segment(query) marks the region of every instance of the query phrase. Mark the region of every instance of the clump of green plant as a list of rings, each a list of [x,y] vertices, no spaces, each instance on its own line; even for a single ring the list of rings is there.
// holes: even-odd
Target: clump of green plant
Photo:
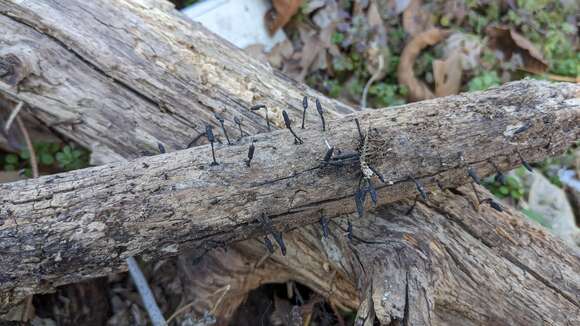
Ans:
[[[496,71],[486,71],[488,72],[483,72],[479,75],[478,75],[471,79],[468,83],[468,91],[476,91],[485,90],[491,87],[500,85],[501,81]]]
[[[504,198],[509,197],[516,201],[522,199],[525,193],[525,190],[523,185],[519,178],[509,175],[511,176],[504,176],[503,184],[500,180],[497,180],[493,177],[485,179],[484,185],[496,196],[500,198]]]
[[[54,142],[36,142],[33,144],[39,167],[40,168],[51,169],[56,168],[67,171],[83,168],[88,166],[89,160],[89,152],[85,149],[71,145],[64,145]],[[32,176],[30,164],[30,151],[26,148],[19,152],[7,154],[2,157],[2,166],[4,171],[9,171],[24,170],[24,175],[30,177]]]
[[[89,158],[89,152],[82,148],[78,147],[76,148],[69,145],[65,145],[60,152],[56,153],[56,159],[60,167],[66,171],[74,170],[83,168],[88,166]]]

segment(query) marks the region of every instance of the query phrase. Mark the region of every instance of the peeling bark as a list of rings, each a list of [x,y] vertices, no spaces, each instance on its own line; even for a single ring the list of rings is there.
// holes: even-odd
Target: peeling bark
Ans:
[[[457,191],[435,192],[425,204],[419,203],[411,215],[404,215],[412,203],[407,201],[377,208],[362,220],[348,215],[331,220],[331,239],[322,239],[320,228],[315,225],[299,228],[284,234],[288,256],[268,255],[259,239],[235,242],[228,250],[194,250],[191,254],[179,256],[182,278],[191,282],[190,296],[204,303],[194,306],[199,312],[214,305],[216,289],[231,285],[217,314],[224,324],[250,290],[268,282],[300,281],[337,305],[354,309],[360,306],[359,314],[376,315],[381,323],[434,324],[575,324],[580,298],[579,253],[522,220],[514,212],[498,213],[483,204],[475,211],[471,192],[460,187]],[[198,25],[188,22],[158,1],[69,1],[18,2],[0,1],[0,23],[6,32],[0,38],[6,46],[0,57],[13,52],[34,68],[18,84],[0,83],[0,92],[10,98],[24,100],[34,118],[62,134],[92,148],[98,163],[141,156],[143,151],[155,152],[159,141],[171,150],[183,148],[202,132],[204,123],[217,125],[212,112],[218,112],[231,122],[235,116],[243,117],[247,131],[253,134],[266,130],[263,112],[251,112],[247,109],[251,104],[264,103],[272,107],[271,116],[278,117],[282,109],[288,110],[293,121],[299,121],[303,94],[320,97],[328,119],[337,118],[354,110],[291,81],[227,44]],[[535,104],[530,98],[552,101],[551,96],[578,97],[577,92],[562,84],[557,89],[534,95],[542,89],[526,90],[530,96],[494,98],[495,103],[505,103],[510,111],[523,102],[532,108]],[[531,129],[546,139],[520,139],[510,145],[512,150],[522,140],[530,160],[560,149],[564,140],[556,136],[556,148],[541,149],[549,142],[550,134]],[[9,306],[31,291],[45,291],[71,279],[55,282],[39,279],[20,289],[2,294],[3,307]],[[103,252],[96,270],[103,272],[125,269],[121,263],[110,266],[110,256]],[[37,243],[25,253],[33,257],[22,266],[31,266],[44,249]],[[570,122],[560,121],[563,128],[570,127],[569,137],[577,136],[577,111]],[[316,220],[305,214],[290,222],[274,221],[287,227]],[[492,156],[491,152],[514,153],[488,144],[477,157]],[[470,103],[473,115],[483,119],[489,111],[481,109],[478,103]],[[354,224],[354,241],[350,243],[345,235],[347,218]],[[78,278],[92,277],[95,270],[90,266],[75,271]],[[433,107],[429,104],[413,118],[424,120]],[[307,124],[319,127],[317,116],[313,113],[307,116]],[[481,175],[491,170],[483,163],[475,166]],[[458,181],[467,176],[456,171],[448,181]],[[518,163],[519,157],[502,157],[501,162]],[[236,133],[236,125],[226,123],[230,135]],[[413,158],[409,166],[427,170]],[[522,89],[539,85],[532,82],[523,82]],[[149,159],[162,161],[175,153]],[[354,180],[343,181],[352,192]],[[39,264],[36,273],[46,273],[45,266]],[[411,193],[413,186],[408,183],[402,190]],[[579,100],[569,99],[566,103],[577,106]],[[18,232],[26,231],[29,225],[22,224]],[[480,188],[482,198],[491,196]],[[553,124],[548,118],[538,124]],[[379,198],[388,198],[383,189]],[[274,126],[282,127],[279,117]]]

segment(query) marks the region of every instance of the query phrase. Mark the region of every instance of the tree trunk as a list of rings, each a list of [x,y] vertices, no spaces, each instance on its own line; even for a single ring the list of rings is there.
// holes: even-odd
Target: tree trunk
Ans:
[[[97,162],[105,162],[109,158],[135,158],[143,151],[154,152],[158,141],[173,149],[182,148],[203,130],[204,122],[215,123],[211,112],[218,111],[230,122],[234,116],[243,116],[246,131],[254,133],[266,130],[265,120],[247,109],[252,103],[268,104],[274,126],[283,126],[279,113],[283,109],[288,110],[294,122],[298,120],[302,95],[319,96],[329,120],[353,111],[348,107],[323,97],[304,86],[294,83],[228,45],[203,29],[184,20],[169,9],[156,7],[154,2],[112,1],[73,1],[18,3],[0,1],[0,23],[6,32],[0,37],[7,46],[1,52],[7,74],[3,74],[2,93],[27,102],[34,117],[55,130],[93,149]],[[491,211],[488,206],[475,211],[462,191],[434,193],[426,204],[419,204],[410,216],[403,214],[411,203],[382,206],[363,219],[346,218],[333,220],[331,239],[321,239],[319,228],[311,226],[285,234],[288,256],[271,255],[258,265],[260,257],[264,257],[263,244],[255,240],[238,242],[226,254],[216,250],[204,256],[199,265],[181,264],[195,285],[192,296],[210,301],[215,290],[229,283],[230,289],[217,314],[226,320],[250,289],[271,281],[282,282],[290,279],[302,282],[340,305],[353,308],[360,306],[359,314],[377,315],[382,323],[398,320],[419,324],[542,323],[572,324],[580,305],[579,252],[566,248],[546,234],[511,215]],[[524,154],[534,158],[549,141],[531,139]],[[5,294],[4,303],[12,302],[40,285],[36,284]],[[345,219],[353,221],[355,238],[350,243],[344,235]],[[567,136],[577,136],[577,108],[573,120],[560,126],[573,128]],[[557,120],[537,120],[527,132],[542,132],[539,127]],[[487,112],[472,102],[474,117],[485,118]],[[311,107],[307,120],[309,126],[320,124]],[[58,284],[45,281],[39,289],[46,290]],[[352,194],[353,180],[333,179],[347,184]],[[516,163],[520,158],[509,157],[498,161]],[[235,134],[235,125],[227,123],[229,134]],[[38,265],[37,274],[46,273],[45,266]],[[561,148],[561,139],[556,135],[555,148]],[[513,106],[527,99],[512,99]],[[479,173],[490,171],[475,165]],[[409,172],[399,171],[398,180]],[[382,189],[380,199],[389,198]],[[34,245],[28,253],[38,254]],[[490,196],[481,189],[481,198]],[[414,159],[410,167],[421,165]],[[553,93],[549,91],[544,97],[548,100]],[[14,226],[6,223],[0,230]],[[497,97],[498,102],[511,100]],[[92,273],[81,269],[89,278]],[[531,108],[537,103],[526,102]]]

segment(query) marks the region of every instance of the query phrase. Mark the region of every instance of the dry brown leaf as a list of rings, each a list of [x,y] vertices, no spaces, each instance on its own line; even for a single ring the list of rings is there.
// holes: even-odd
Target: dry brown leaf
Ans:
[[[289,22],[291,18],[298,10],[303,0],[272,0],[273,8],[266,13],[265,18],[266,25],[270,34],[272,35],[280,28],[284,26]]]
[[[507,61],[511,58],[513,54],[519,54],[523,60],[523,68],[528,71],[533,73],[540,74],[544,73],[548,67],[548,62],[544,59],[542,54],[530,41],[520,34],[516,32],[511,28],[507,26],[490,26],[485,30],[490,38],[489,43],[490,47],[502,51],[505,55]]]
[[[428,29],[432,26],[431,17],[430,13],[424,10],[422,5],[423,5],[421,0],[412,0],[408,6],[403,13],[403,25],[405,32],[413,36]]]
[[[433,71],[435,83],[435,95],[439,97],[458,94],[461,86],[462,70],[461,53],[455,52],[446,59],[444,60],[435,60],[433,63]]]
[[[275,45],[272,49],[268,55],[267,53],[268,60],[272,66],[276,68],[281,69],[283,64],[286,60],[290,59],[294,53],[294,50],[291,42],[287,39],[282,42]]]
[[[437,28],[432,28],[413,37],[409,43],[405,47],[401,56],[400,62],[397,73],[398,83],[407,87],[409,91],[408,99],[411,101],[417,101],[426,99],[430,99],[435,97],[433,93],[426,84],[416,78],[414,74],[413,67],[415,61],[421,50],[429,46],[433,46],[451,34],[451,31]]]
[[[298,80],[303,80],[309,71],[314,62],[318,59],[321,53],[325,53],[323,44],[320,40],[317,32],[313,30],[307,30],[301,29],[299,30],[303,44],[301,54],[300,63],[301,71],[298,77]]]

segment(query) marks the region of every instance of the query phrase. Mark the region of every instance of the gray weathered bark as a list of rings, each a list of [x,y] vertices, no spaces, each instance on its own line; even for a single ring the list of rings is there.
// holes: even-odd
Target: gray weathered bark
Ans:
[[[380,321],[405,320],[417,325],[419,320],[440,324],[487,324],[574,323],[580,295],[580,257],[546,234],[509,214],[497,214],[484,205],[481,211],[475,211],[463,193],[457,191],[433,194],[427,205],[420,204],[410,217],[404,214],[410,203],[383,206],[365,219],[352,218],[356,239],[351,243],[344,237],[345,219],[334,219],[331,240],[321,240],[319,228],[310,226],[286,234],[287,256],[264,256],[263,244],[255,240],[239,241],[225,253],[213,251],[205,255],[197,266],[193,266],[187,256],[181,256],[184,277],[192,282],[191,296],[207,301],[216,299],[212,294],[226,284],[232,285],[218,312],[220,317],[227,319],[249,290],[267,282],[293,280],[306,284],[338,305],[354,308],[371,292],[371,299],[361,306],[375,310]],[[13,73],[3,75],[2,93],[25,101],[36,119],[65,135],[93,148],[98,163],[110,158],[135,158],[143,151],[154,152],[158,141],[173,149],[182,148],[202,130],[203,123],[212,121],[214,108],[230,121],[236,115],[244,117],[247,131],[252,133],[266,130],[263,118],[255,116],[246,109],[249,105],[261,102],[271,105],[275,117],[285,107],[296,122],[302,95],[319,96],[304,86],[295,84],[233,48],[198,26],[187,22],[167,8],[158,8],[154,2],[116,1],[68,1],[18,2],[0,1],[0,23],[6,32],[0,37],[7,46],[0,54]],[[338,117],[353,110],[346,106],[320,98],[329,116]],[[13,301],[33,290],[30,286],[3,295],[2,302]],[[318,126],[316,114],[309,114],[307,124]],[[39,290],[47,290],[59,284],[45,281]],[[8,59],[10,54],[20,59],[21,65]],[[38,265],[37,273],[45,273],[45,265]],[[535,139],[533,145],[546,144],[545,140]],[[477,103],[471,103],[475,112],[479,113]],[[533,157],[536,149],[524,153]],[[230,135],[236,132],[229,122]],[[497,97],[498,102],[511,100]]]
[[[207,146],[23,181],[0,185],[2,256],[6,264],[0,265],[3,282],[0,289],[35,288],[46,282],[58,284],[69,283],[90,275],[94,277],[119,270],[128,256],[145,255],[155,259],[182,251],[184,247],[206,249],[253,237],[263,228],[255,220],[264,213],[281,230],[316,222],[322,214],[330,218],[355,211],[354,193],[367,185],[359,183],[366,165],[371,165],[385,178],[386,184],[380,184],[376,176],[372,178],[378,193],[377,205],[381,205],[414,196],[417,192],[412,176],[427,189],[455,187],[468,182],[468,166],[482,176],[494,173],[493,164],[504,169],[511,169],[522,163],[518,153],[532,160],[563,152],[580,134],[580,106],[572,96],[580,88],[575,85],[524,81],[513,83],[488,91],[415,103],[388,110],[379,110],[357,115],[366,137],[362,146],[353,116],[326,123],[327,130],[323,132],[312,126],[299,134],[305,143],[297,146],[287,130],[252,137],[256,150],[250,168],[245,162],[249,145],[216,146],[219,165],[212,166],[211,146]],[[321,161],[327,151],[325,140],[344,153],[360,153],[360,159],[338,167],[324,165]]]

